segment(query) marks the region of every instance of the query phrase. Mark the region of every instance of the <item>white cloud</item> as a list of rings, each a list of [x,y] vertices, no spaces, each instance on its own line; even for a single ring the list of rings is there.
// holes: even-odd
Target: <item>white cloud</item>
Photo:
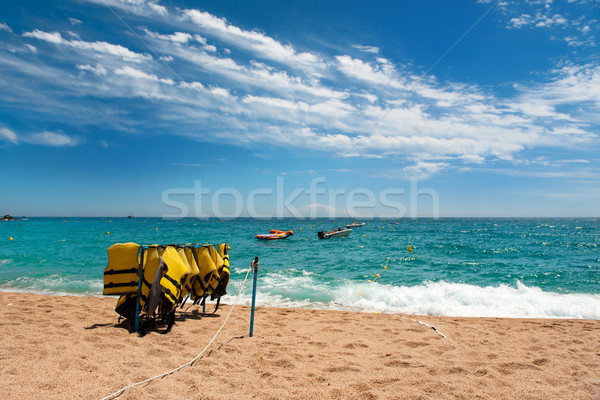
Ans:
[[[396,171],[403,176],[414,175],[425,178],[458,166],[478,165],[497,160],[514,160],[522,151],[542,146],[570,147],[593,143],[599,139],[592,123],[599,123],[600,66],[596,65],[565,65],[550,73],[544,84],[513,87],[518,95],[500,99],[484,88],[457,82],[439,81],[434,77],[419,77],[407,66],[394,63],[379,54],[375,47],[357,45],[353,47],[366,53],[358,57],[342,54],[332,57],[309,52],[302,53],[290,44],[283,44],[260,32],[244,30],[210,14],[194,10],[148,14],[171,28],[166,35],[145,29],[145,40],[160,56],[160,61],[173,61],[167,67],[157,59],[130,50],[118,44],[65,39],[60,33],[35,30],[22,35],[81,51],[60,53],[60,63],[70,60],[79,73],[64,69],[57,74],[51,63],[39,65],[26,60],[15,61],[9,57],[0,58],[0,64],[20,73],[30,81],[53,87],[52,95],[47,94],[45,105],[51,111],[56,94],[66,100],[75,91],[81,99],[151,99],[144,106],[151,111],[148,127],[165,126],[169,132],[203,141],[230,139],[234,143],[261,144],[328,152],[347,157],[383,158],[392,156],[408,160],[409,165]],[[144,122],[122,110],[113,111],[106,100],[106,108],[86,112],[111,115],[111,121],[125,130],[142,129]],[[542,23],[558,27],[565,24],[554,12],[547,19],[534,13],[523,18],[522,26]],[[148,2],[122,0],[121,6],[147,13]],[[49,114],[69,117],[69,104],[58,102]],[[66,135],[45,133],[37,142],[65,142]],[[225,44],[234,46],[231,54],[223,49]],[[97,54],[106,54],[117,58],[93,57]],[[7,99],[8,94],[0,94],[0,99]],[[208,45],[208,37],[216,46]]]
[[[0,22],[0,31],[4,31],[11,32],[12,34],[12,30],[6,23]]]
[[[16,144],[17,142],[17,135],[11,130],[7,128],[1,127],[0,128],[0,140],[2,140],[10,142]]]
[[[165,78],[160,78],[153,74],[149,74],[141,70],[127,66],[114,70],[115,74],[124,76],[136,79],[140,79],[163,83],[169,85],[173,85],[174,81],[170,78],[164,79]]]
[[[96,67],[89,65],[77,65],[77,68],[83,71],[89,71],[95,73],[95,74],[103,76],[107,74],[107,71],[105,67],[99,64],[95,66]]]
[[[35,29],[34,31],[24,33],[23,36],[42,40],[59,45],[64,45],[83,50],[88,50],[92,52],[106,54],[118,57],[124,60],[129,61],[140,62],[150,60],[152,57],[146,54],[142,54],[136,53],[120,45],[116,45],[105,42],[89,42],[78,40],[72,40],[70,41],[63,38],[59,32],[46,32]]]
[[[240,48],[252,51],[259,56],[263,58],[273,60],[294,67],[304,69],[313,73],[325,67],[319,57],[309,52],[298,52],[290,44],[283,44],[260,32],[244,30],[236,26],[229,24],[226,19],[217,17],[209,13],[193,9],[188,9],[182,11],[181,20],[188,20],[194,23],[196,27],[204,30],[206,34],[216,36],[225,41]]]
[[[25,37],[30,37],[35,38],[56,44],[63,44],[63,38],[59,32],[44,32],[37,29],[31,32],[27,32],[22,35]]]
[[[338,217],[347,216],[346,210],[339,210],[335,207],[331,205],[320,203],[305,204],[301,209],[302,214],[308,217]]]
[[[377,54],[379,54],[380,49],[378,48],[380,47],[371,46],[367,46],[355,44],[351,46],[363,52]]]
[[[70,23],[75,26],[76,25],[82,24],[82,21],[78,19],[70,17],[68,18]]]
[[[393,76],[392,71],[386,64],[378,64],[374,65],[359,59],[353,58],[347,55],[335,56],[337,61],[339,70],[348,77],[357,79],[364,82],[381,86],[388,85],[399,88],[404,86]]]
[[[163,17],[168,15],[167,9],[163,6],[158,4],[158,0],[87,0],[87,1],[109,7],[116,7],[140,15],[151,16],[158,15]]]
[[[299,76],[294,76],[285,71],[279,71],[263,63],[249,62],[250,65],[243,65],[230,58],[207,53],[204,49],[177,46],[163,49],[169,51],[179,59],[188,61],[212,76],[221,76],[227,79],[233,85],[250,86],[272,91],[289,96],[300,93],[312,96],[334,98],[344,98],[349,96],[345,93],[322,85],[317,81],[312,83]]]
[[[547,83],[529,88],[525,89],[521,89],[528,101],[534,99],[541,104],[553,106],[560,105],[571,105],[588,106],[592,107],[595,112],[600,112],[600,64],[591,63],[583,65],[576,65],[572,64],[566,65],[559,69],[553,71],[555,77]]]
[[[511,19],[508,24],[508,27],[519,29],[526,26],[531,26],[539,28],[549,28],[559,26],[565,26],[569,23],[566,18],[559,14],[555,14],[551,16],[540,13],[536,13],[536,15],[532,16],[528,14],[523,14],[518,17],[512,18]]]
[[[80,139],[61,133],[45,131],[44,132],[33,134],[23,138],[23,140],[28,142],[28,143],[46,146],[55,147],[70,147],[75,146],[81,143]]]
[[[543,29],[551,35],[549,39],[564,41],[571,47],[596,47],[594,32],[598,32],[598,20],[594,18],[590,11],[589,1],[571,1],[567,2],[539,1],[519,1],[509,0],[498,4],[498,8],[502,10],[502,15],[510,18],[506,24],[507,29]]]
[[[443,162],[432,162],[418,161],[415,165],[406,167],[402,170],[410,177],[411,177],[423,180],[430,178],[432,176],[437,174],[451,166],[447,163]]]

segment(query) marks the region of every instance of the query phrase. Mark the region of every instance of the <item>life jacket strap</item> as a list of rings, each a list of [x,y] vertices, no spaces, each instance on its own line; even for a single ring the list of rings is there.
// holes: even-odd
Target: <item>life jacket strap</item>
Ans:
[[[122,274],[137,273],[139,269],[135,268],[130,268],[132,269],[120,270],[113,270],[115,269],[106,270],[104,271],[104,275],[115,275]]]

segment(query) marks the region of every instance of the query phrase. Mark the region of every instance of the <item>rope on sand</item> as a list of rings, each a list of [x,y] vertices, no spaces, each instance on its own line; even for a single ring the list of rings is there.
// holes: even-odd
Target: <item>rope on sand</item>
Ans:
[[[391,314],[390,315],[400,318],[408,319],[410,320],[418,323],[432,329],[433,330],[444,338],[446,338],[448,337],[441,332],[434,326],[420,320],[418,320],[404,316],[401,315]]]
[[[211,345],[215,340],[227,322],[233,310],[238,303],[240,297],[244,288],[247,279],[252,268],[251,266],[248,270],[236,299],[222,325],[217,331],[213,337],[205,347],[198,355],[188,362],[172,370],[155,376],[147,379],[127,386],[122,388],[115,392],[103,398],[102,400],[108,400],[113,399],[121,395],[125,391],[130,388],[144,384],[171,374],[176,372],[185,367],[192,364],[200,358],[203,354]]]

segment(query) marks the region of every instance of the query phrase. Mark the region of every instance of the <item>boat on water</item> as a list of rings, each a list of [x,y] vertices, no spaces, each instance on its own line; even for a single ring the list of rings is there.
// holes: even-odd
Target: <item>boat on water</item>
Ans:
[[[319,231],[317,236],[321,239],[328,239],[338,237],[345,237],[349,235],[351,233],[352,229],[340,229],[336,230],[325,233],[323,231]]]
[[[364,226],[366,224],[363,222],[353,222],[350,224],[345,225],[345,228],[351,228]]]
[[[255,235],[255,238],[262,240],[274,240],[285,239],[293,235],[295,233],[291,230],[287,231],[274,230],[270,230],[268,234],[259,234]]]

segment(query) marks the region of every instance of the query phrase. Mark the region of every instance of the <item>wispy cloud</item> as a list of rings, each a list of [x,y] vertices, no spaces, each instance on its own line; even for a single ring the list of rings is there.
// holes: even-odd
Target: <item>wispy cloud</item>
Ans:
[[[205,32],[209,35],[217,37],[225,42],[240,48],[250,50],[260,57],[289,65],[295,68],[301,68],[312,73],[317,73],[317,70],[326,67],[317,55],[307,52],[299,52],[290,44],[284,44],[262,33],[255,31],[250,31],[242,29],[229,23],[226,19],[217,17],[209,13],[193,9],[184,10],[179,18],[182,20],[189,20],[197,27]]]
[[[547,28],[559,26],[563,26],[567,25],[568,20],[559,14],[555,14],[551,16],[545,15],[541,13],[537,13],[534,17],[528,14],[523,14],[518,17],[511,18],[508,24],[508,27],[515,28],[521,28],[531,26],[538,28]]]
[[[499,3],[498,7],[503,13],[503,18],[507,18],[505,26],[509,29],[538,29],[549,32],[549,39],[563,41],[570,47],[596,47],[596,36],[600,31],[599,19],[592,17],[595,13],[591,10],[598,9],[598,2],[594,0],[560,2],[536,0],[519,1],[511,0],[506,0]]]
[[[4,31],[11,32],[12,34],[12,29],[5,23],[4,22],[0,22],[0,31]]]
[[[65,40],[59,32],[46,32],[36,29],[31,32],[25,32],[22,36],[43,40],[58,45],[64,45],[83,50],[116,56],[128,61],[142,62],[151,59],[150,55],[136,53],[122,46],[101,41],[93,42],[87,42],[79,40]]]
[[[355,44],[351,46],[363,52],[377,54],[379,54],[380,49],[378,48],[380,47],[372,46],[368,46],[356,44]]]
[[[169,165],[178,166],[191,167],[196,168],[200,168],[211,167],[214,165],[210,164],[206,164],[190,163],[172,163]]]
[[[300,210],[303,215],[310,217],[344,217],[348,216],[347,210],[338,210],[335,206],[321,203],[314,203],[305,205]]]
[[[7,141],[16,144],[17,142],[17,136],[12,130],[2,127],[0,127],[0,140]]]
[[[57,147],[71,147],[79,144],[83,141],[79,138],[67,135],[63,133],[55,132],[45,131],[43,132],[37,133],[26,136],[23,137],[23,141],[30,143],[44,146]]]
[[[375,158],[402,156],[408,163],[394,171],[403,176],[430,177],[459,165],[478,165],[499,160],[512,160],[525,150],[543,146],[566,148],[597,142],[600,110],[600,65],[594,61],[583,65],[564,64],[547,73],[544,83],[515,85],[513,95],[501,97],[478,85],[420,77],[410,66],[391,62],[374,46],[354,45],[348,53],[324,54],[315,51],[299,51],[290,43],[284,43],[258,31],[236,26],[224,19],[204,11],[163,7],[156,1],[106,0],[108,5],[146,19],[145,28],[122,26],[123,30],[138,36],[147,48],[91,39],[83,31],[80,38],[70,40],[63,32],[34,29],[21,35],[22,42],[38,41],[37,53],[25,58],[5,51],[0,54],[0,65],[14,72],[12,78],[0,76],[1,93],[0,99],[27,109],[33,97],[40,112],[75,126],[110,123],[113,128],[128,132],[140,128],[149,134],[161,127],[160,133],[179,135],[202,141],[229,141],[243,146],[249,143],[328,152],[337,156]],[[81,140],[59,133],[46,132],[30,138],[28,142],[67,147]],[[547,19],[534,13],[521,21],[535,27],[535,21],[544,22],[550,28],[572,24],[552,15]],[[113,99],[137,100],[125,109],[113,106]],[[159,33],[148,27],[154,23],[163,27]],[[137,109],[144,109],[144,118],[138,118]]]

